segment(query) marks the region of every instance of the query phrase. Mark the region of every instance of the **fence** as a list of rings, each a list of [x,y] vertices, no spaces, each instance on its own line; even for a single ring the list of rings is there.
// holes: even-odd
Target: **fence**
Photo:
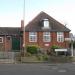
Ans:
[[[20,61],[20,52],[0,52],[0,63],[16,63],[19,59]]]

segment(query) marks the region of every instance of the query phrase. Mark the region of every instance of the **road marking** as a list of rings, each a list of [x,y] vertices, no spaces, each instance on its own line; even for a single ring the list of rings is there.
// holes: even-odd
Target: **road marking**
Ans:
[[[57,71],[59,72],[68,72],[66,70],[62,69],[60,70]]]
[[[59,68],[58,67],[54,67],[51,69],[55,70]]]

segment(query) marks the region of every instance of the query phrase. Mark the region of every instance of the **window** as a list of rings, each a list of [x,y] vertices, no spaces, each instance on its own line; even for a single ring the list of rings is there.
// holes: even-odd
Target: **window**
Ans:
[[[57,32],[57,41],[60,42],[64,42],[64,36],[63,32]]]
[[[29,42],[37,42],[37,32],[29,32]]]
[[[49,28],[49,20],[48,19],[44,19],[43,24],[44,24],[44,28]]]
[[[0,43],[3,43],[3,37],[0,37]]]
[[[43,32],[43,41],[46,42],[50,42],[51,40],[50,32]]]

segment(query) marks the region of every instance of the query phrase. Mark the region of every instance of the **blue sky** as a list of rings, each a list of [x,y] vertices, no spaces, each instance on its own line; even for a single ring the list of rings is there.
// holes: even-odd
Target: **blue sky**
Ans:
[[[23,0],[0,0],[0,26],[6,26],[4,27],[9,26],[13,26],[11,27],[16,26],[20,26],[20,20],[22,19],[23,15],[23,3],[24,5]]]
[[[42,11],[46,12],[47,13],[54,18],[63,24],[67,24],[67,27],[71,29],[73,34],[75,34],[75,0],[25,0],[25,24],[26,24],[33,19],[36,15]],[[23,19],[23,4],[24,0],[0,0],[0,26],[9,26],[13,27],[16,26],[20,26],[20,20]]]

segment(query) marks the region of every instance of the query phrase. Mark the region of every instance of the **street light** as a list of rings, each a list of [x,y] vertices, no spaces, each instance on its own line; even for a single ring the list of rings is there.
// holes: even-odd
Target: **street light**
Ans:
[[[23,34],[23,42],[24,54],[26,53],[25,46],[25,0],[24,0],[23,11],[23,17],[24,23]]]
[[[73,37],[73,36],[72,34],[70,38],[65,38],[65,41],[70,41],[71,43],[71,56],[73,57],[74,56],[73,51],[73,42],[75,41]]]
[[[73,58],[73,38],[71,41],[71,55]]]

